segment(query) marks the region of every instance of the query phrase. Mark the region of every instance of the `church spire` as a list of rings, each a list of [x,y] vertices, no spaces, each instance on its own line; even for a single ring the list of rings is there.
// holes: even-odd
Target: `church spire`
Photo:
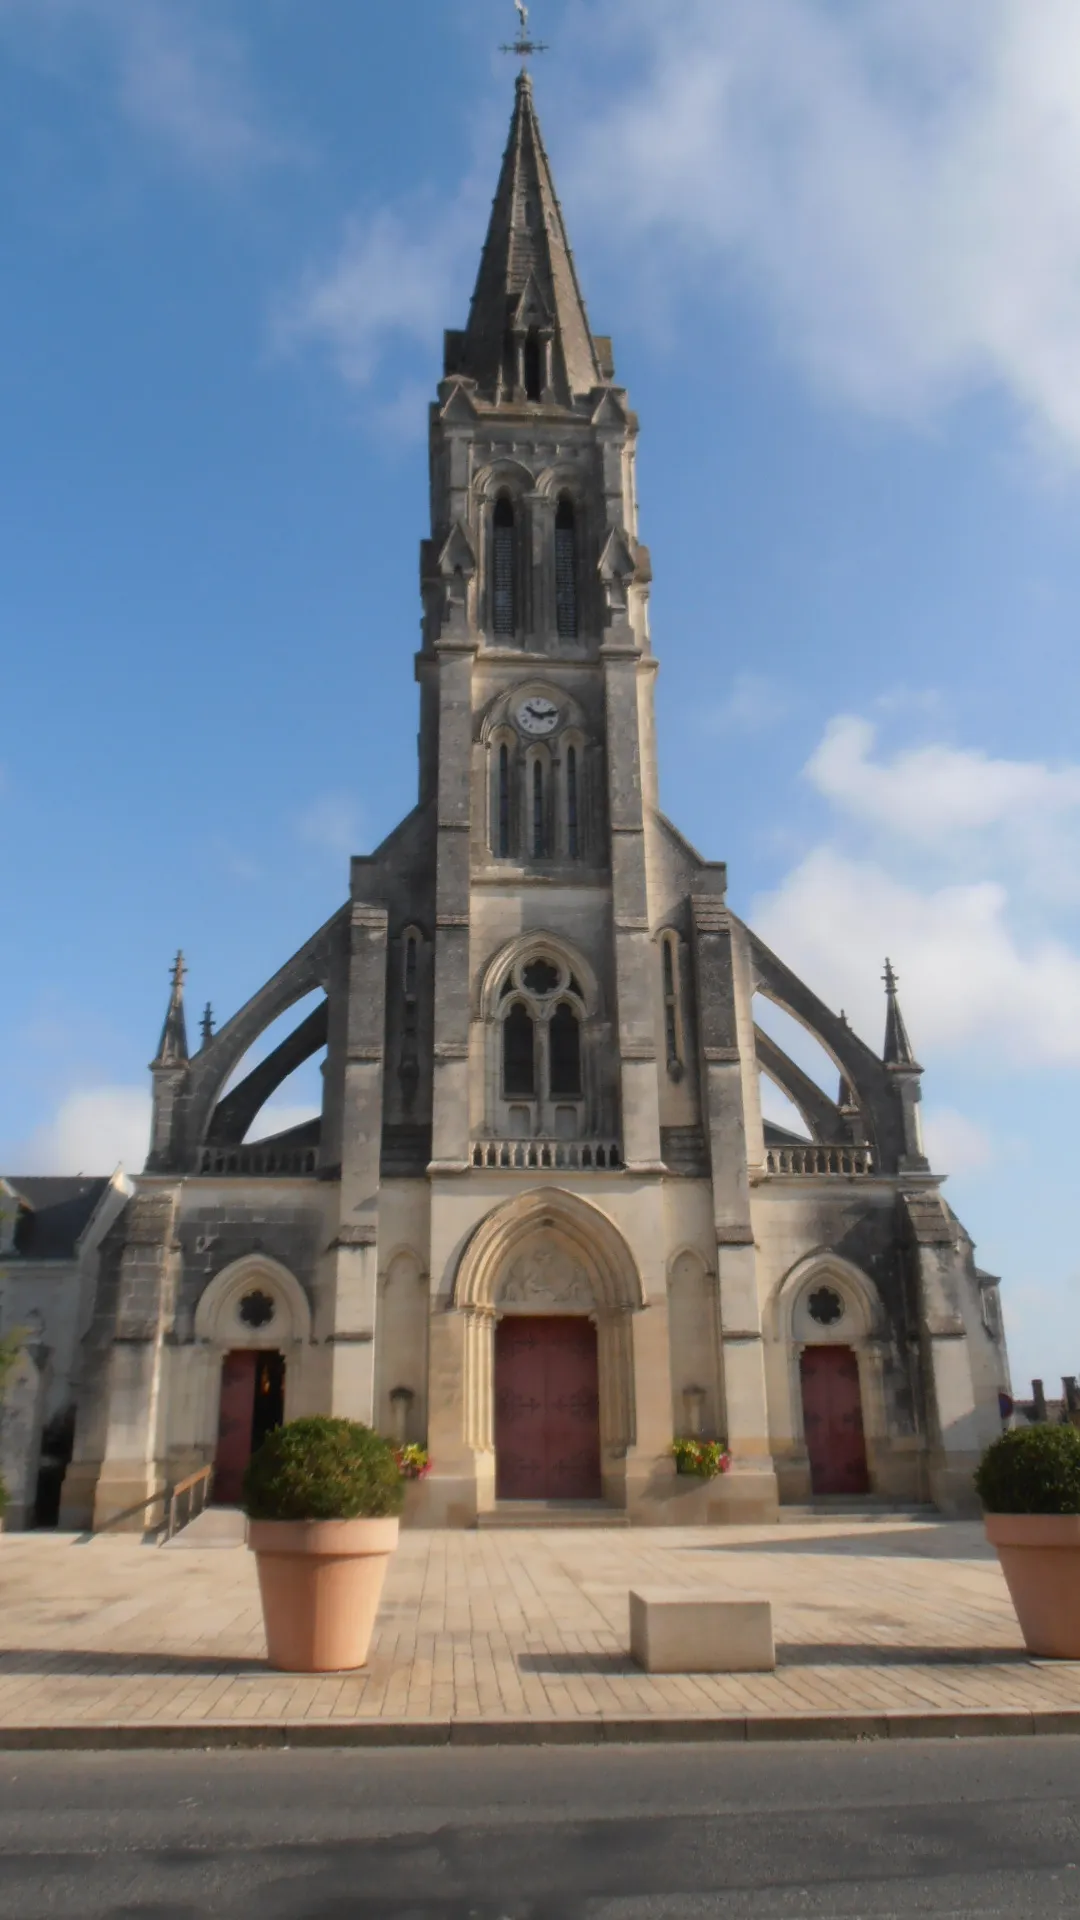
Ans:
[[[886,959],[884,980],[887,998],[887,1018],[883,1059],[886,1066],[918,1072],[922,1071],[914,1054],[899,1003],[897,977],[890,960]]]
[[[165,1067],[185,1064],[189,1058],[183,991],[187,968],[181,951],[177,956],[172,971],[172,990],[157,1055],[153,1063],[154,1067]]]
[[[517,78],[514,113],[466,332],[448,336],[446,372],[474,380],[480,393],[490,401],[568,405],[606,382],[597,345],[592,336],[534,105],[531,76],[523,70]]]

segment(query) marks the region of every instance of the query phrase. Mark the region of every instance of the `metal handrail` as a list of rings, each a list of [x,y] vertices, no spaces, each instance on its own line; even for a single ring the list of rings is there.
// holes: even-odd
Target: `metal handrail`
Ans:
[[[171,1489],[168,1502],[168,1516],[165,1532],[165,1541],[171,1540],[183,1525],[189,1525],[195,1517],[195,1493],[202,1488],[202,1496],[198,1506],[198,1513],[204,1512],[209,1502],[214,1472],[212,1464],[199,1470]],[[179,1522],[180,1503],[186,1496],[188,1504],[187,1514],[183,1522]]]

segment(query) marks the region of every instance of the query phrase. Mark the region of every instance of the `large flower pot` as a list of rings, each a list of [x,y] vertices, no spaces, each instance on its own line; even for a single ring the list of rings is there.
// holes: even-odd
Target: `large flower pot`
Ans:
[[[1080,1515],[985,1515],[986,1536],[995,1547],[1028,1651],[1042,1657],[1080,1660]]]
[[[256,1557],[270,1667],[289,1672],[333,1672],[361,1668],[366,1661],[390,1555],[398,1545],[399,1524],[397,1517],[335,1521],[250,1521],[247,1540]]]

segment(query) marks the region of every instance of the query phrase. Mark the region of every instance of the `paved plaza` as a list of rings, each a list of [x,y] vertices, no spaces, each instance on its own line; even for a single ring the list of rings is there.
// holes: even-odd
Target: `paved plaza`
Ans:
[[[1080,1727],[1080,1665],[1035,1662],[1025,1654],[999,1569],[979,1526],[916,1518],[815,1518],[768,1528],[649,1530],[589,1529],[405,1532],[391,1566],[368,1669],[357,1675],[300,1679],[266,1669],[254,1561],[242,1546],[146,1545],[128,1538],[49,1535],[0,1536],[0,1740],[14,1745],[35,1729],[68,1730],[75,1742],[96,1730],[169,1729],[178,1738],[277,1728],[292,1737],[327,1738],[330,1728],[378,1739],[481,1738],[490,1726],[528,1738],[659,1737],[676,1723],[741,1738],[821,1727],[840,1715],[851,1732],[919,1731],[922,1717],[977,1716],[1015,1716],[1014,1731]],[[779,1663],[776,1675],[650,1677],[638,1672],[627,1655],[630,1586],[716,1587],[773,1600]]]

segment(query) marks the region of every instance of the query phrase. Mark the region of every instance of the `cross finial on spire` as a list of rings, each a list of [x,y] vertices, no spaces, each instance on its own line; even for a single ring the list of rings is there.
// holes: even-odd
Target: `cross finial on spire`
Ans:
[[[547,44],[535,40],[531,37],[529,23],[530,8],[523,0],[514,0],[519,22],[518,35],[514,43],[503,43],[501,51],[519,56],[525,63],[531,56],[548,51]]]
[[[189,1059],[185,1021],[183,989],[187,971],[183,953],[178,952],[171,971],[171,990],[169,1004],[156,1058],[153,1064],[157,1067],[182,1065]]]

